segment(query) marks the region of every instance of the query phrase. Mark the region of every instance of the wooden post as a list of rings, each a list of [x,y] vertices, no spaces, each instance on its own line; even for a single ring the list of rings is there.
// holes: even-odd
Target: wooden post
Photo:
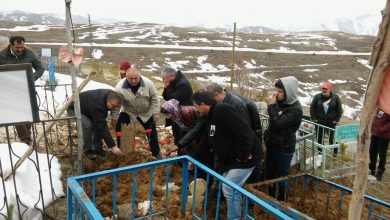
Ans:
[[[136,123],[134,122],[132,123],[126,124],[122,124],[121,128],[122,138],[121,136],[120,146],[123,154],[126,155],[134,151],[135,146],[136,142],[135,143],[136,129]]]
[[[390,0],[387,0],[386,6],[382,13],[382,21],[379,28],[377,39],[374,45],[370,60],[370,63],[373,67],[368,83],[363,108],[360,119],[360,123],[356,153],[356,173],[353,186],[352,198],[349,207],[348,219],[351,220],[361,219],[361,213],[364,201],[364,195],[366,190],[368,174],[369,152],[372,115],[376,109],[378,97],[385,73],[385,71],[389,64],[390,46],[390,26],[389,24]]]
[[[68,65],[69,72],[72,78],[72,89],[74,100],[74,105],[75,115],[77,119],[77,126],[78,144],[78,148],[77,171],[78,175],[82,175],[82,164],[83,142],[83,136],[82,131],[81,114],[79,96],[79,91],[77,90],[76,73],[76,69],[75,65],[71,62],[69,62]],[[73,54],[73,50],[72,35],[71,31],[72,27],[71,20],[71,14],[70,10],[71,0],[65,0],[66,22],[67,44],[68,49],[68,53]]]
[[[236,22],[234,23],[233,36],[232,52],[231,71],[231,77],[230,86],[230,90],[233,91],[233,85],[235,73],[234,71],[235,63],[235,47],[236,31]]]

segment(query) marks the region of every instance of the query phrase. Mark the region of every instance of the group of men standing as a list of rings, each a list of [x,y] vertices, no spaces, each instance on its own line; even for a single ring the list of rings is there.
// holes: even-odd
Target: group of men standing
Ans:
[[[263,132],[261,125],[257,107],[252,101],[236,93],[224,90],[220,85],[213,83],[206,88],[193,93],[190,83],[179,70],[168,67],[161,72],[164,88],[162,95],[165,101],[176,100],[179,106],[192,106],[196,109],[198,122],[196,126],[189,132],[182,133],[180,124],[175,123],[166,118],[166,126],[172,125],[175,148],[168,150],[168,154],[182,146],[180,140],[185,139],[191,142],[195,136],[201,136],[201,141],[193,155],[200,160],[206,155],[213,154],[213,160],[208,164],[229,180],[241,187],[251,175],[256,174],[253,181],[257,181],[261,179],[262,162],[265,158],[265,176],[268,180],[288,175],[296,143],[296,135],[302,120],[303,112],[302,107],[298,99],[298,81],[294,76],[289,76],[278,79],[275,84],[275,89],[267,99],[269,120],[268,128]],[[120,132],[123,124],[138,121],[147,130],[152,130],[148,136],[152,155],[156,158],[160,158],[160,150],[156,125],[157,118],[160,111],[160,97],[154,84],[151,80],[143,76],[138,68],[131,67],[130,62],[121,62],[121,79],[116,85],[114,90],[102,89],[80,92],[80,102],[85,154],[95,154],[101,156],[106,154],[102,147],[104,141],[113,154],[122,155],[120,148],[120,135],[117,136],[117,144],[112,138],[105,120],[108,112],[111,112],[112,124],[116,132]],[[342,115],[341,99],[331,91],[332,84],[325,82],[321,87],[321,93],[315,95],[310,106],[311,119],[318,124],[334,129],[339,122]],[[0,64],[31,63],[35,70],[34,75],[35,81],[43,74],[44,70],[37,56],[24,46],[25,39],[21,37],[11,37],[9,46],[0,53]],[[224,185],[222,187],[232,219],[240,219],[241,213],[241,203],[240,196],[234,196],[233,189]],[[16,128],[20,139],[28,144],[31,142],[30,127],[17,125]],[[285,184],[279,183],[276,195],[276,189],[272,187],[268,193],[279,199],[284,199]],[[317,130],[317,139],[318,143],[324,144],[323,136],[324,132],[322,127]],[[329,132],[329,143],[334,145],[334,132]],[[71,115],[75,114],[72,104],[67,111]],[[262,145],[263,139],[265,146],[265,153]],[[385,167],[380,167],[382,174]]]

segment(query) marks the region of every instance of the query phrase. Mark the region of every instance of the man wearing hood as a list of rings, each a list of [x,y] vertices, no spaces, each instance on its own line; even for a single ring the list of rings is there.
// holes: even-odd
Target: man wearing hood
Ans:
[[[303,110],[297,96],[298,88],[298,80],[292,76],[288,76],[279,79],[275,84],[275,91],[267,100],[268,105],[269,125],[264,134],[264,138],[266,147],[266,173],[267,179],[275,179],[283,176],[287,176],[288,174],[296,143],[296,133],[298,130],[302,120]],[[278,195],[275,194],[276,190],[275,186],[269,188],[269,195],[276,197],[279,200],[285,200],[285,182],[278,183]]]

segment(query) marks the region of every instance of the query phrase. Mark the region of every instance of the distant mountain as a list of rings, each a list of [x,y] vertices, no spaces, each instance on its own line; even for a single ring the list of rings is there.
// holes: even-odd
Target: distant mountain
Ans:
[[[324,31],[337,31],[361,35],[376,35],[378,31],[378,27],[381,20],[381,15],[366,14],[353,18],[339,18],[333,21],[326,22],[315,24],[308,26],[301,26],[285,27],[278,29],[261,26],[249,26],[238,28],[239,32],[262,34],[270,34],[290,32]],[[0,12],[0,20],[25,21],[31,22],[35,24],[44,24],[61,25],[65,24],[65,16],[56,14],[40,14],[21,11],[17,10],[18,11],[4,12]],[[72,15],[73,24],[88,24],[88,16]],[[110,23],[115,23],[120,21],[109,18],[99,19],[94,17],[91,22],[95,24]],[[231,27],[227,28],[217,28],[213,30],[221,32],[232,32]]]
[[[52,14],[48,13],[42,13],[42,14],[27,12],[17,10],[15,11],[11,11],[1,12],[0,10],[0,20],[11,21],[18,21],[31,22],[35,24],[58,25],[64,25],[65,23],[65,15]],[[72,15],[72,20],[74,24],[88,24],[88,16]],[[108,19],[97,20],[93,19],[92,18],[92,23],[96,24],[105,23],[104,21],[108,21]],[[112,19],[111,19],[110,21],[116,21]]]
[[[262,26],[247,26],[245,27],[237,29],[241,32],[250,33],[269,34],[281,33],[283,31],[280,31],[266,27]]]
[[[259,34],[275,34],[283,32],[284,31],[277,30],[262,26],[246,26],[242,28],[238,28],[238,32],[250,33]],[[232,30],[230,27],[228,28],[214,28],[215,31],[222,32],[231,32]]]
[[[336,31],[349,33],[353,34],[364,35],[377,35],[379,26],[381,19],[380,15],[367,14],[359,16],[353,18],[339,18],[335,20],[312,25],[313,26],[300,26],[283,28],[283,31],[294,32],[317,31]]]
[[[60,24],[64,24],[64,20],[49,14],[41,14],[26,12],[17,10],[15,11],[0,12],[0,20],[22,21],[27,22],[32,22],[36,24],[53,24],[57,25]]]
[[[278,29],[272,29],[267,27],[261,26],[248,26],[238,29],[239,32],[251,33],[260,34],[270,34],[290,32],[297,32],[320,31],[335,31],[348,33],[360,35],[372,35],[376,36],[378,32],[378,28],[381,20],[381,16],[379,15],[365,14],[351,19],[349,18],[338,18],[332,21],[315,24],[307,26],[291,26],[285,27]],[[222,32],[230,32],[233,30],[229,27],[230,28],[218,28],[214,30]]]

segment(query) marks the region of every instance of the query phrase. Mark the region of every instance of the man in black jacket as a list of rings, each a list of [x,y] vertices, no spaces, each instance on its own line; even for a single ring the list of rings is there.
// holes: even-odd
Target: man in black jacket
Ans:
[[[167,101],[173,99],[178,100],[181,106],[192,105],[192,97],[193,93],[191,85],[189,82],[181,72],[180,70],[176,70],[169,67],[167,67],[162,70],[161,74],[163,81],[164,85],[164,89],[162,95],[164,100]],[[174,142],[176,145],[181,138],[179,130],[180,130],[176,123],[172,123],[171,119],[166,119],[166,126],[172,126],[172,130],[174,138]]]
[[[230,105],[223,103],[216,103],[212,93],[208,91],[201,90],[196,92],[193,97],[194,105],[200,116],[205,117],[205,128],[206,136],[203,140],[207,143],[202,143],[195,151],[195,158],[200,158],[206,153],[212,151],[216,157],[216,165],[221,170],[224,177],[241,187],[250,175],[255,167],[263,157],[263,153],[259,147],[259,141],[251,127],[239,114],[235,108]],[[241,196],[236,194],[233,196],[234,190],[226,185],[223,185],[222,188],[227,204],[229,214],[228,219],[241,219]]]
[[[298,87],[298,80],[292,76],[288,76],[279,79],[275,84],[276,90],[267,100],[268,104],[269,125],[264,134],[264,138],[266,147],[266,173],[267,179],[274,179],[288,175],[291,162],[295,150],[296,138],[296,134],[301,124],[303,112],[302,107],[297,97]],[[270,195],[280,200],[285,200],[285,183],[281,181],[278,185],[278,195],[276,195],[276,186],[270,187],[269,192]]]
[[[246,122],[250,124],[250,118],[248,110],[245,103],[244,102],[241,98],[231,92],[224,90],[219,84],[215,83],[212,83],[207,86],[207,90],[211,92],[212,92],[213,96],[216,100],[217,102],[229,104],[232,106],[239,112],[240,116],[244,118]]]
[[[230,92],[223,89],[218,83],[212,83],[207,86],[207,90],[212,93],[217,102],[229,104],[235,108],[238,112],[252,128],[254,130],[260,141],[259,147],[261,148],[262,139],[261,128],[261,123],[258,110],[256,105],[252,101],[245,97],[237,93]],[[248,179],[248,182],[252,183],[261,181],[262,176],[262,169],[261,163],[259,163]]]
[[[29,49],[25,47],[25,41],[24,37],[20,36],[13,36],[9,38],[9,46],[0,52],[0,65],[11,64],[31,63],[35,71],[33,74],[33,77],[35,81],[41,77],[45,70],[40,61],[40,60],[34,52]],[[15,126],[19,139],[26,144],[30,145],[32,140],[31,137],[31,122],[26,124],[20,124]]]
[[[310,106],[310,113],[312,121],[321,125],[334,129],[339,122],[343,112],[342,107],[341,101],[338,95],[331,91],[332,87],[331,83],[327,82],[324,82],[321,87],[321,93],[315,95]],[[317,143],[324,145],[323,136],[325,132],[323,127],[319,127],[315,130],[318,130],[317,135]],[[334,131],[329,129],[329,144],[334,144]],[[334,153],[337,154],[338,148],[334,148]]]
[[[83,133],[83,140],[84,144],[83,149],[85,155],[95,155],[104,156],[107,154],[103,149],[103,145],[102,138],[109,148],[111,152],[117,155],[122,155],[121,150],[116,145],[109,131],[106,120],[108,112],[116,108],[120,107],[123,101],[123,96],[119,93],[109,89],[98,89],[81,92],[79,95],[81,114],[81,118]],[[74,107],[72,103],[67,111],[70,116],[75,116]]]

